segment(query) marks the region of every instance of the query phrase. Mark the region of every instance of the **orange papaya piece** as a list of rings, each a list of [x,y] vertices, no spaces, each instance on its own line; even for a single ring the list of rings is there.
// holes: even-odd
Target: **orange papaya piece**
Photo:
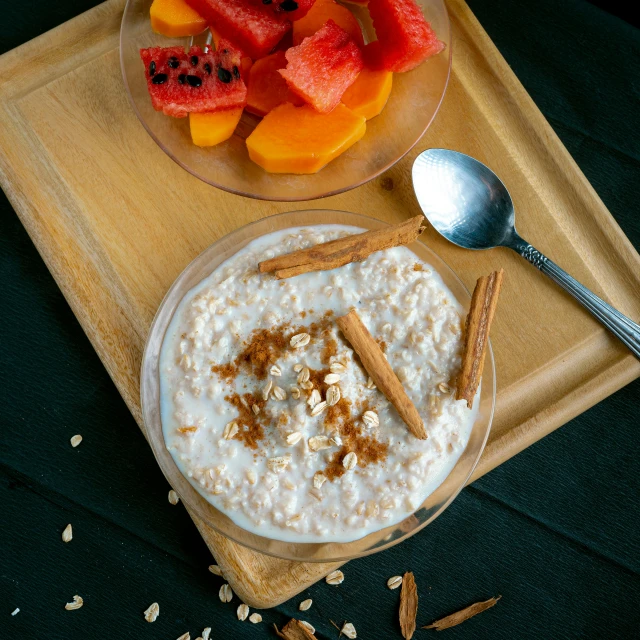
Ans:
[[[150,10],[151,25],[154,32],[170,37],[179,37],[197,35],[205,30],[207,26],[206,20],[201,17],[197,12],[186,4],[185,0],[153,0]]]
[[[386,104],[392,88],[393,72],[372,70],[364,68],[360,73],[353,84],[346,90],[342,97],[342,102],[355,113],[364,117],[368,120],[380,114]]]
[[[190,130],[193,143],[200,147],[214,146],[229,139],[233,134],[243,112],[242,108],[230,109],[204,113],[190,113],[189,118]]]
[[[285,80],[277,70],[286,68],[287,62],[284,51],[278,51],[256,61],[249,72],[246,110],[258,116],[264,116],[274,108],[284,102],[291,102],[295,104],[303,104],[303,100],[291,92]]]
[[[339,26],[347,32],[358,46],[362,48],[364,46],[364,42],[361,28],[357,20],[349,9],[334,2],[334,0],[317,0],[305,17],[298,20],[293,23],[293,43],[295,47],[300,44],[304,38],[311,36],[324,26],[327,21],[331,19]]]
[[[305,174],[315,173],[362,138],[366,130],[366,118],[355,114],[341,103],[329,114],[321,114],[308,105],[297,107],[290,103],[283,103],[268,113],[246,140],[250,159],[267,171],[273,173],[282,173]]]

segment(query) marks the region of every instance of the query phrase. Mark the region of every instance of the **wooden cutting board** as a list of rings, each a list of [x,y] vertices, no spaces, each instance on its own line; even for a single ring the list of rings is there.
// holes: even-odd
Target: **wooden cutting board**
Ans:
[[[637,321],[640,317],[640,258],[463,1],[448,0],[455,55],[450,85],[439,115],[417,148],[383,177],[346,194],[295,206],[244,199],[209,187],[176,166],[151,140],[128,105],[120,73],[117,41],[124,0],[111,0],[0,58],[0,183],[140,426],[139,373],[144,342],[156,308],[175,277],[203,249],[229,231],[256,219],[293,208],[335,208],[370,214],[392,222],[420,213],[410,185],[410,166],[417,153],[428,147],[448,147],[473,155],[493,168],[505,181],[515,201],[522,235],[604,298]],[[479,477],[640,375],[640,364],[569,297],[508,249],[471,253],[452,246],[429,231],[421,237],[453,267],[470,288],[478,276],[502,265],[508,274],[493,332],[498,385],[496,413],[490,440],[473,478]],[[270,607],[288,599],[328,573],[336,565],[292,563],[268,557],[231,543],[194,516],[195,523],[238,596],[252,607]]]

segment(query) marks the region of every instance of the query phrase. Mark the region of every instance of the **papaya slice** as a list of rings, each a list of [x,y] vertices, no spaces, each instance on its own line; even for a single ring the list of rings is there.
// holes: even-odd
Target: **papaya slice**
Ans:
[[[193,143],[198,146],[205,147],[214,146],[229,139],[233,134],[243,112],[243,108],[235,108],[226,110],[204,113],[191,113],[189,117],[190,130]]]
[[[332,20],[349,34],[355,43],[362,48],[364,44],[361,28],[355,16],[345,7],[338,4],[332,0],[317,0],[305,17],[293,23],[293,43],[295,47],[300,44],[304,38],[311,36],[321,29],[328,20]]]
[[[355,114],[341,103],[329,114],[321,114],[308,105],[297,107],[290,103],[283,103],[268,113],[246,140],[249,156],[252,160],[268,172],[277,173],[310,174],[318,171],[362,138],[366,130],[366,118]]]
[[[286,68],[287,62],[284,51],[279,51],[256,61],[249,72],[248,81],[247,103],[246,108],[249,112],[261,117],[283,102],[290,102],[301,105],[303,101],[290,90],[285,80],[277,70]]]
[[[151,25],[154,32],[170,37],[179,37],[197,35],[205,30],[207,26],[206,20],[200,16],[197,12],[186,4],[185,0],[153,0],[150,10]]]
[[[342,97],[343,104],[357,114],[363,116],[368,120],[380,114],[386,104],[392,88],[393,72],[379,71],[364,68],[360,73],[355,81],[345,92]]]

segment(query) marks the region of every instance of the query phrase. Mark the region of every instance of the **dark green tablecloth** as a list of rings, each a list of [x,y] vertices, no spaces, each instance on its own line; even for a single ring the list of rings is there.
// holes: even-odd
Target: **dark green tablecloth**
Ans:
[[[320,638],[338,637],[329,620],[354,622],[361,638],[399,638],[396,616],[398,593],[384,587],[387,577],[413,569],[420,589],[420,625],[475,601],[502,593],[503,599],[494,609],[446,633],[451,639],[640,638],[639,488],[640,384],[638,380],[466,489],[448,511],[422,533],[388,552],[347,564],[345,582],[338,588],[321,583],[287,604],[263,613],[264,624],[252,625],[235,620],[237,601],[223,606],[217,595],[220,579],[208,573],[209,553],[182,507],[167,503],[167,486],[141,434],[4,196],[0,201],[0,390],[2,527],[0,534],[0,638],[95,639],[174,639],[189,630],[194,639],[206,625],[214,628],[213,638],[273,638],[267,624],[286,621],[302,598],[312,597],[315,605],[303,616],[316,626]],[[623,4],[598,2],[605,10],[581,0],[470,0],[471,7],[636,247],[640,247],[639,196],[640,31],[608,12]],[[92,0],[2,2],[0,40],[3,51],[12,48],[95,4]],[[155,624],[145,623],[141,612],[156,600],[162,611]],[[63,604],[79,593],[86,603],[80,611],[66,612]],[[71,521],[75,537],[69,545],[60,541],[61,530]],[[72,450],[68,439],[78,432],[85,437],[80,447]],[[429,638],[433,631],[417,631],[416,638]]]

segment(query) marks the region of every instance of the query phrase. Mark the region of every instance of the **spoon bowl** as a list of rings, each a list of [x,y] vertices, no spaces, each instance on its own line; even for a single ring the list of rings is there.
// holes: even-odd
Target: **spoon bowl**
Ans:
[[[515,225],[515,211],[512,199],[506,187],[494,172],[476,159],[455,151],[443,149],[429,149],[420,154],[414,162],[412,170],[413,185],[419,203],[427,219],[436,230],[449,241],[461,247],[475,250],[507,247],[515,251],[548,276],[578,301],[630,349],[635,356],[640,360],[640,326],[603,301],[518,235]]]

